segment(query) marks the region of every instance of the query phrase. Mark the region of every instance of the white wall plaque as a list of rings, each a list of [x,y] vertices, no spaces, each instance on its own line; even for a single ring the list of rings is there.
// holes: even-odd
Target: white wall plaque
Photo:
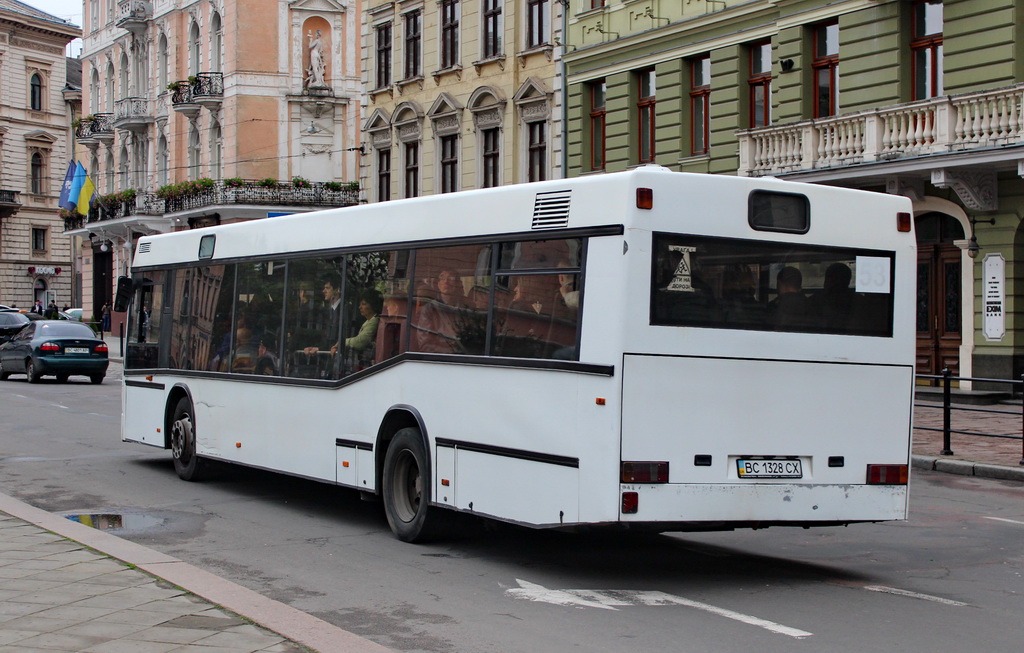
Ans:
[[[983,260],[983,301],[984,309],[983,331],[986,339],[992,341],[1002,340],[1005,333],[1005,260],[1002,254],[986,254]]]

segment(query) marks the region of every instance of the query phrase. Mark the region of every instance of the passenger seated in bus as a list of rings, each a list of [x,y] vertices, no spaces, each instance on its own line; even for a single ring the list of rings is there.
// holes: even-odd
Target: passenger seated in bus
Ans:
[[[753,326],[762,325],[766,319],[766,307],[756,299],[756,280],[750,267],[745,264],[731,264],[724,271],[722,281],[721,306],[725,322],[733,326]]]
[[[850,287],[852,276],[852,270],[845,264],[838,261],[828,266],[825,273],[822,292],[814,297],[813,301],[815,309],[821,317],[827,330],[832,331],[846,331],[852,326],[851,322],[856,296],[854,289]]]
[[[443,269],[438,274],[434,285],[435,297],[419,304],[414,317],[413,351],[439,353],[462,353],[463,349],[459,341],[460,312],[468,313],[462,280],[458,272],[452,269]]]
[[[776,329],[783,330],[796,327],[800,328],[812,326],[815,322],[811,302],[802,291],[802,274],[799,269],[787,265],[778,272],[776,278],[777,296],[769,305],[769,311],[772,315]]]
[[[381,295],[375,289],[368,289],[361,294],[358,306],[358,312],[364,321],[355,336],[345,338],[344,347],[361,352],[374,345],[379,321],[379,315],[382,305]]]

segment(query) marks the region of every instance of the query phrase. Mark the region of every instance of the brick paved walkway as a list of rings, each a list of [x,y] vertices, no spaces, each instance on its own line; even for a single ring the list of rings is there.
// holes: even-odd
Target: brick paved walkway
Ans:
[[[1013,466],[1018,466],[1024,456],[1022,452],[1022,420],[1020,404],[999,404],[984,406],[955,404],[951,416],[951,429],[956,430],[1016,436],[1016,439],[997,438],[955,433],[951,433],[951,448],[955,455],[942,458],[969,460],[974,462]],[[925,431],[917,427],[943,428],[943,413],[940,403],[918,400],[915,410],[913,454],[938,457],[943,447],[943,437],[941,432]],[[978,409],[1003,412],[997,413],[978,412]],[[959,410],[955,408],[965,408],[971,410]]]

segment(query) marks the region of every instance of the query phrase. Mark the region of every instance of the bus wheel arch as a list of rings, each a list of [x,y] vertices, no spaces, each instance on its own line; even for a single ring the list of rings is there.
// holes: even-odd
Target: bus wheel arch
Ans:
[[[381,495],[385,458],[391,442],[399,431],[404,428],[417,427],[423,439],[424,448],[428,453],[428,462],[430,449],[426,434],[426,430],[422,417],[415,408],[405,405],[396,405],[389,409],[380,425],[374,447],[375,457],[375,486],[377,495]]]
[[[413,409],[396,409],[389,412],[379,434],[377,446],[378,456],[379,492],[382,497],[387,519],[392,530],[398,539],[407,542],[423,542],[434,538],[442,529],[439,509],[432,505],[432,480],[430,450],[420,415]]]
[[[181,480],[192,481],[200,480],[204,473],[205,467],[204,461],[199,457],[196,451],[194,402],[186,386],[175,386],[169,394],[165,419],[165,446],[171,449],[175,471]]]

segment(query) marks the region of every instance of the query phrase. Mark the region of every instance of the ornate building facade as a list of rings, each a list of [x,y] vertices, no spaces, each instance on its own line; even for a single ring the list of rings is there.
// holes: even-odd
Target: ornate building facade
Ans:
[[[0,169],[0,303],[28,309],[34,301],[55,301],[62,305],[72,300],[72,275],[70,246],[57,213],[57,204],[68,161],[72,104],[75,100],[74,92],[65,97],[64,90],[68,82],[66,46],[81,33],[78,27],[15,0],[0,0],[0,149],[3,165]]]
[[[101,196],[86,220],[68,220],[68,231],[85,237],[82,257],[86,312],[110,298],[112,278],[127,271],[136,236],[357,203],[358,158],[361,93],[359,65],[360,0],[85,0],[83,63],[84,118],[77,127],[79,141],[88,149],[83,161]]]
[[[362,57],[363,81],[370,96],[363,125],[364,156],[362,170],[363,185],[371,202],[563,177],[561,60],[562,4],[553,0],[437,0],[369,0],[365,9]]]
[[[653,162],[681,171],[760,175],[903,194],[913,199],[919,249],[917,321],[919,373],[939,373],[944,367],[961,376],[1018,380],[1024,371],[1024,325],[1018,313],[1018,285],[1024,276],[1024,122],[1020,116],[1024,100],[1024,6],[1012,0],[981,2],[966,0],[687,0],[681,3],[611,0],[575,5],[567,27],[568,175],[593,174]]]

